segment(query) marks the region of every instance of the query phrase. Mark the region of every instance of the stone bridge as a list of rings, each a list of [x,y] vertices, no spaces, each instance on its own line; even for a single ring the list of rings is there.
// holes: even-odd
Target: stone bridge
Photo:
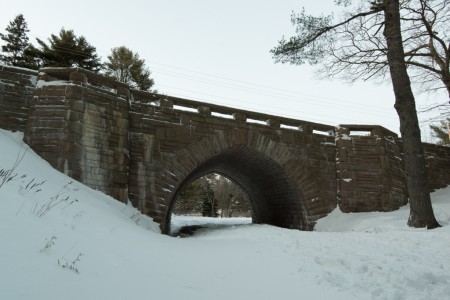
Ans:
[[[338,205],[343,212],[382,211],[394,210],[407,203],[407,199],[401,150],[401,141],[396,134],[380,126],[368,125],[347,125],[333,126],[275,116],[162,95],[133,90],[126,85],[79,68],[45,68],[37,72],[0,65],[0,123],[2,128],[24,131],[24,139],[33,149],[53,166],[73,178],[124,202],[129,201],[142,212],[150,216],[160,224],[163,233],[169,233],[171,213],[178,195],[195,179],[212,172],[222,174],[241,186],[247,194],[253,209],[253,222],[312,231],[317,220],[331,212]],[[450,183],[450,148],[426,144],[430,189],[441,188]]]

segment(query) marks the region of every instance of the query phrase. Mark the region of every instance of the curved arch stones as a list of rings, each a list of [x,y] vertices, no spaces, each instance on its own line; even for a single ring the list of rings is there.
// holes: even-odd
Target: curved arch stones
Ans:
[[[170,186],[175,188],[165,190],[168,210],[162,223],[162,229],[164,233],[169,232],[171,211],[177,194],[190,184],[194,180],[199,177],[212,172],[220,173],[234,180],[247,192],[254,211],[254,218],[252,222],[270,224],[282,227],[312,230],[316,217],[324,212],[316,211],[317,206],[311,205],[321,201],[319,178],[310,178],[311,173],[308,169],[308,161],[297,158],[287,146],[278,143],[256,132],[245,130],[227,130],[208,136],[184,149],[177,152],[169,162],[167,170],[173,170],[165,176],[170,177]],[[334,207],[328,203],[329,208]]]
[[[280,139],[283,135],[281,131],[270,137],[255,129],[263,126],[255,126],[253,130],[249,128],[226,128],[209,132],[198,137],[196,131],[190,128],[189,132],[181,127],[168,129],[163,136],[167,138],[167,131],[177,136],[176,131],[187,140],[185,145],[174,151],[160,151],[168,145],[166,139],[162,140],[150,136],[146,143],[151,149],[152,156],[146,156],[153,166],[153,175],[148,177],[154,181],[147,182],[145,196],[132,200],[142,211],[150,215],[159,222],[163,233],[169,233],[171,212],[177,195],[195,179],[212,172],[220,173],[234,180],[247,192],[254,211],[253,222],[270,224],[282,227],[306,230],[312,230],[316,220],[330,212],[336,205],[336,187],[333,151],[327,154],[319,140],[324,139],[294,131],[286,131],[292,140],[296,141],[297,145],[283,143]],[[138,165],[142,175],[147,172],[145,162]],[[314,142],[321,146],[319,151],[310,145]]]

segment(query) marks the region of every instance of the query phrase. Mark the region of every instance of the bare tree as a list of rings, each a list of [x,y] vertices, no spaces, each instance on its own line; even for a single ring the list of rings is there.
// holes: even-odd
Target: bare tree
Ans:
[[[220,211],[221,217],[246,216],[251,215],[251,208],[245,192],[243,190],[239,185],[224,176],[216,174],[214,187],[215,195],[218,203],[218,207]]]
[[[379,8],[383,5],[384,1],[359,1],[359,5],[351,12],[345,13],[343,22],[332,23],[333,17],[314,17],[306,15],[305,11],[291,16],[292,23],[297,26],[298,36],[292,37],[288,40],[282,39],[277,47],[272,50],[276,61],[297,64],[302,64],[307,61],[313,64],[322,63],[320,74],[325,78],[337,77],[352,82],[359,79],[366,80],[373,78],[382,79],[387,79],[389,72],[387,54],[387,43],[382,31],[385,26],[385,16]],[[418,91],[429,92],[446,89],[450,97],[450,0],[436,0],[432,1],[418,0],[404,0],[399,2],[399,7],[405,63],[408,67],[411,81],[419,87]],[[340,1],[336,3],[349,5],[351,1]],[[312,26],[315,31],[308,31],[308,26]],[[308,48],[303,48],[307,43],[311,43]]]
[[[272,52],[276,61],[297,64],[308,62],[312,64],[322,63],[326,71],[326,76],[343,78],[352,81],[360,79],[366,80],[375,78],[385,79],[390,77],[395,95],[395,107],[400,120],[400,130],[402,135],[406,176],[410,205],[408,226],[434,228],[439,226],[432,209],[430,195],[427,188],[424,154],[414,96],[411,86],[411,80],[407,71],[409,66],[413,74],[424,74],[440,78],[440,86],[447,87],[446,81],[448,77],[449,46],[441,42],[447,40],[448,32],[448,0],[427,1],[423,0],[380,0],[373,1],[358,1],[358,5],[344,15],[342,20],[335,22],[331,16],[313,17],[302,13],[292,16],[292,21],[296,28],[297,35],[288,40],[282,39]],[[337,4],[349,6],[352,0],[334,0]],[[427,84],[431,90],[434,83],[429,79]],[[442,69],[437,61],[443,61]]]

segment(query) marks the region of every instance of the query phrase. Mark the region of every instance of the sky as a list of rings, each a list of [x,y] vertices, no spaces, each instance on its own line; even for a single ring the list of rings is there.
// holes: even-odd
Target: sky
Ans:
[[[89,43],[96,47],[98,55],[105,61],[112,48],[124,45],[139,54],[151,71],[157,90],[161,93],[195,100],[331,125],[348,124],[374,124],[381,125],[399,134],[398,117],[393,107],[394,95],[389,83],[378,85],[373,82],[358,82],[351,85],[338,80],[319,80],[315,68],[307,65],[295,66],[284,64],[275,64],[270,51],[283,36],[288,37],[295,33],[290,18],[292,11],[299,12],[304,7],[307,12],[316,15],[334,13],[338,16],[338,11],[332,0],[309,1],[305,0],[237,0],[221,1],[199,0],[168,0],[90,1],[81,0],[74,2],[49,0],[33,1],[17,0],[12,2],[0,1],[0,27],[1,33],[16,15],[22,13],[28,24],[30,41],[35,43],[35,38],[46,40],[50,35],[59,33],[61,28],[72,29],[78,37],[83,35]],[[417,100],[419,108],[431,105],[436,99],[421,95]],[[428,123],[422,123],[423,140],[429,141]],[[429,119],[429,115],[418,115],[421,120]]]

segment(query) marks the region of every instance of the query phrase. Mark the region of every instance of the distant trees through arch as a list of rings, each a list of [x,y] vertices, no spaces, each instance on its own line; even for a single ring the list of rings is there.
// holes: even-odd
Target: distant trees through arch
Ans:
[[[246,192],[237,184],[228,178],[218,173],[210,173],[195,180],[176,198],[173,213],[176,215],[201,216],[208,217],[220,217],[224,218],[237,217],[252,217],[252,209]]]

